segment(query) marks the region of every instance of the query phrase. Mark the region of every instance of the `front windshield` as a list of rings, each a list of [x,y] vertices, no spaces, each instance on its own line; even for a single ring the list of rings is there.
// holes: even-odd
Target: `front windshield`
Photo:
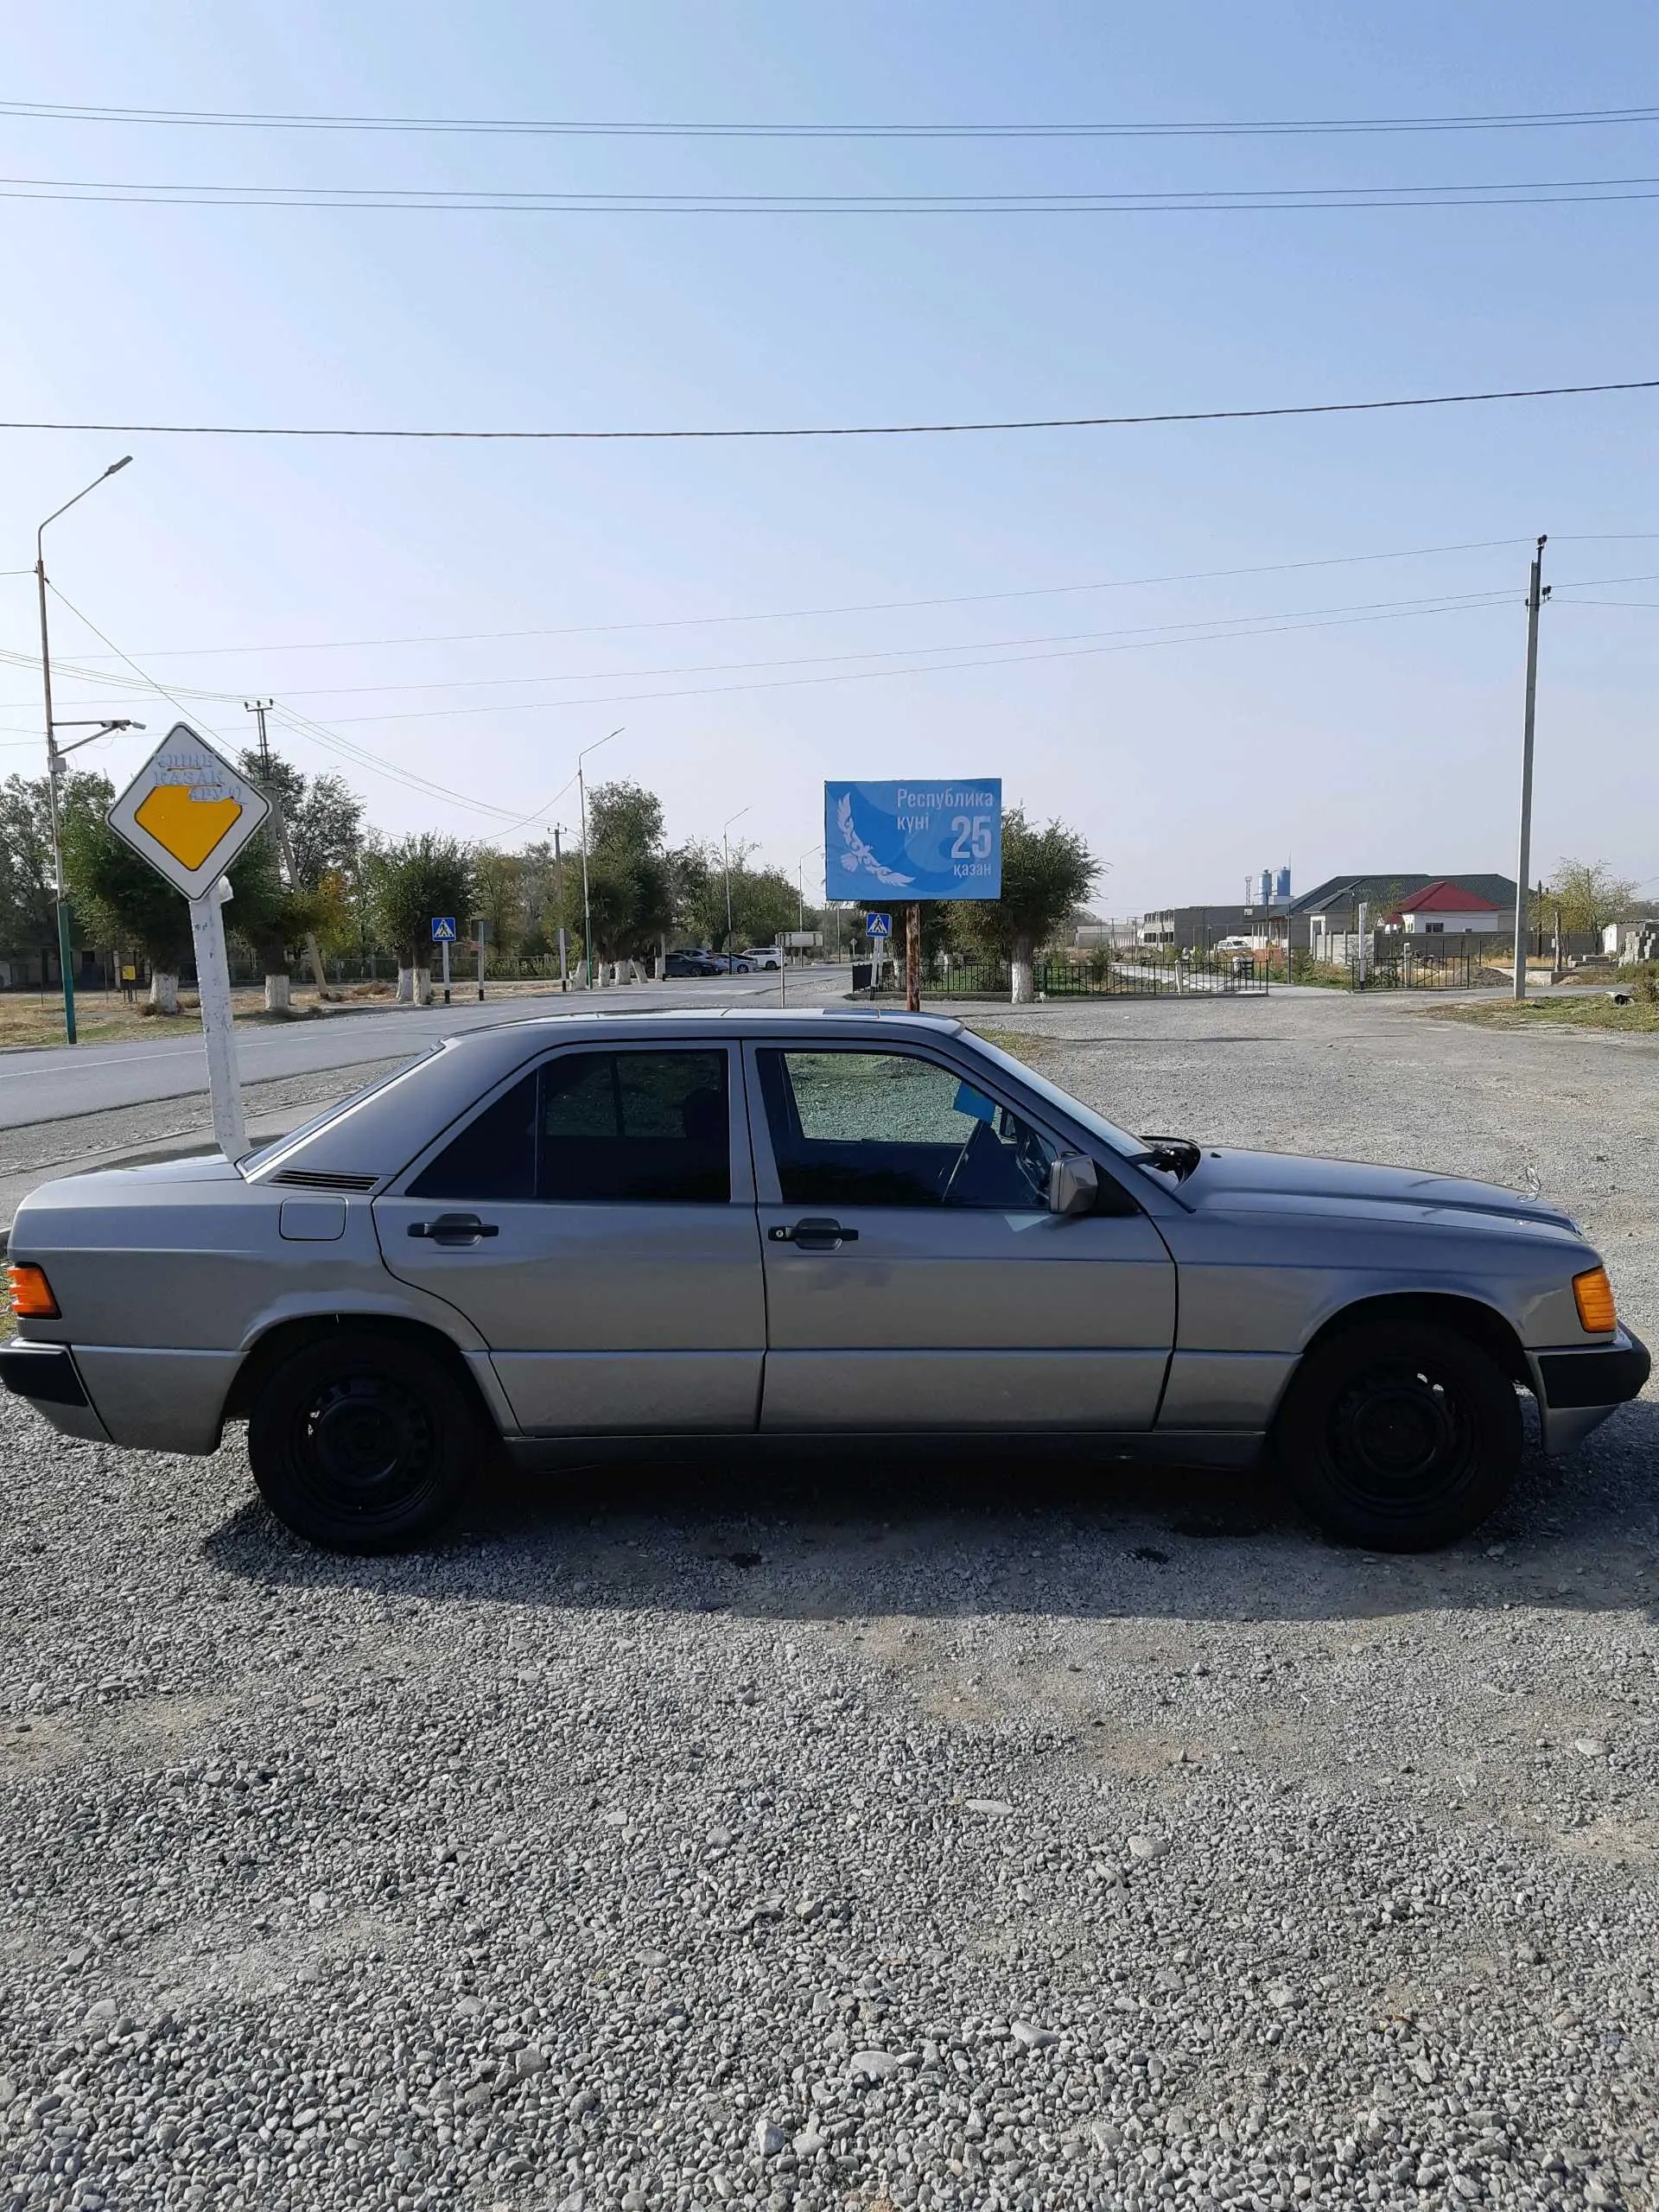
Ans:
[[[1147,1148],[1141,1140],[1128,1134],[1036,1071],[1028,1065],[976,1034],[975,1046],[998,1068],[1023,1084],[1030,1091],[1073,1119],[1109,1147],[1125,1158],[1140,1159]]]

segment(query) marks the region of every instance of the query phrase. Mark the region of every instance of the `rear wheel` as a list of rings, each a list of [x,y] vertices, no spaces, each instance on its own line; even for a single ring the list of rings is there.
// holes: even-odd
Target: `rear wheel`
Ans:
[[[416,1546],[430,1535],[454,1509],[481,1452],[480,1421],[461,1382],[443,1363],[393,1335],[352,1329],[302,1348],[274,1370],[261,1389],[251,1411],[247,1444],[256,1483],[270,1510],[294,1532],[323,1548],[355,1553],[389,1552]]]
[[[1329,1341],[1307,1357],[1294,1379],[1276,1426],[1275,1447],[1281,1471],[1296,1498],[1332,1536],[1372,1548],[1404,1552],[1432,1549],[1468,1534],[1494,1510],[1516,1477],[1523,1446],[1521,1414],[1512,1381],[1485,1351],[1454,1332],[1404,1322],[1359,1328]]]

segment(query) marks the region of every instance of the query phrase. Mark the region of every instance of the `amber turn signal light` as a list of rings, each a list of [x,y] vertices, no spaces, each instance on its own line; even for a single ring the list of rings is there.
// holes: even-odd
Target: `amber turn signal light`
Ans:
[[[36,1264],[9,1264],[7,1270],[10,1306],[13,1315],[21,1319],[53,1319],[60,1318],[60,1310],[43,1269]]]
[[[1614,1295],[1605,1267],[1599,1267],[1573,1277],[1573,1288],[1581,1325],[1586,1332],[1597,1334],[1611,1333],[1618,1325]]]

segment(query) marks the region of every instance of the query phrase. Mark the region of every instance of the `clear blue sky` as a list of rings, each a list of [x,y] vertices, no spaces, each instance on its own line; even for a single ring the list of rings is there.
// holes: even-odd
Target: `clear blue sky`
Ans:
[[[1659,600],[1659,534],[1658,505],[1659,393],[1325,421],[794,445],[518,447],[289,444],[0,433],[0,569],[27,565],[38,519],[123,449],[137,460],[49,536],[54,581],[117,644],[169,684],[276,696],[353,742],[478,802],[529,815],[568,781],[579,745],[627,725],[592,766],[656,787],[675,838],[735,830],[789,870],[817,838],[823,774],[1001,774],[1010,798],[1081,824],[1104,860],[1101,911],[1236,897],[1246,871],[1292,857],[1301,885],[1338,869],[1511,868],[1528,552],[1550,532],[1535,849],[1659,873],[1658,607],[1568,607],[1569,599]],[[1655,201],[1399,211],[862,218],[351,212],[62,204],[5,200],[0,416],[50,419],[602,427],[797,423],[1147,411],[1658,375]],[[645,121],[1187,121],[1603,108],[1659,99],[1659,16],[1638,4],[1281,7],[519,5],[129,4],[11,16],[5,99],[152,107]],[[1659,125],[1464,135],[1046,143],[733,142],[269,133],[0,118],[0,175],[13,179],[613,191],[972,193],[1509,181],[1659,176]],[[1503,603],[1423,616],[1080,654],[1094,633],[1493,592]],[[798,613],[1490,542],[1483,550],[1285,573],[853,613]],[[552,817],[518,828],[351,764],[378,823],[523,841]],[[36,677],[0,672],[0,769],[35,768]],[[0,645],[34,651],[32,590],[0,579]],[[582,634],[296,651],[296,646],[511,630]],[[60,610],[54,650],[70,661],[103,649]],[[912,648],[1009,664],[909,673]],[[189,702],[204,726],[240,741],[239,705]],[[316,739],[278,740],[307,771],[343,764]],[[141,754],[132,738],[93,753],[118,780]]]

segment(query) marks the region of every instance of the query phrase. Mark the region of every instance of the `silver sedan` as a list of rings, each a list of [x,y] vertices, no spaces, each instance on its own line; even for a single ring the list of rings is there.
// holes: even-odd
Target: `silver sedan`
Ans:
[[[1128,1135],[950,1020],[872,1013],[715,1012],[534,1020],[463,1035],[263,1152],[77,1176],[37,1191],[17,1214],[9,1260],[17,1338],[0,1350],[0,1377],[64,1433],[126,1446],[206,1454],[243,1418],[256,1482],[276,1514],[315,1543],[362,1552],[416,1544],[442,1522],[489,1448],[531,1462],[698,1438],[772,1451],[792,1439],[1050,1438],[1086,1441],[1103,1456],[1245,1467],[1269,1449],[1303,1506],[1337,1538],[1403,1550],[1444,1543],[1478,1525],[1505,1493],[1522,1457],[1521,1390],[1535,1396],[1547,1449],[1567,1450],[1647,1379],[1648,1353],[1618,1321],[1605,1268],[1573,1221],[1534,1198],[1457,1178]]]

